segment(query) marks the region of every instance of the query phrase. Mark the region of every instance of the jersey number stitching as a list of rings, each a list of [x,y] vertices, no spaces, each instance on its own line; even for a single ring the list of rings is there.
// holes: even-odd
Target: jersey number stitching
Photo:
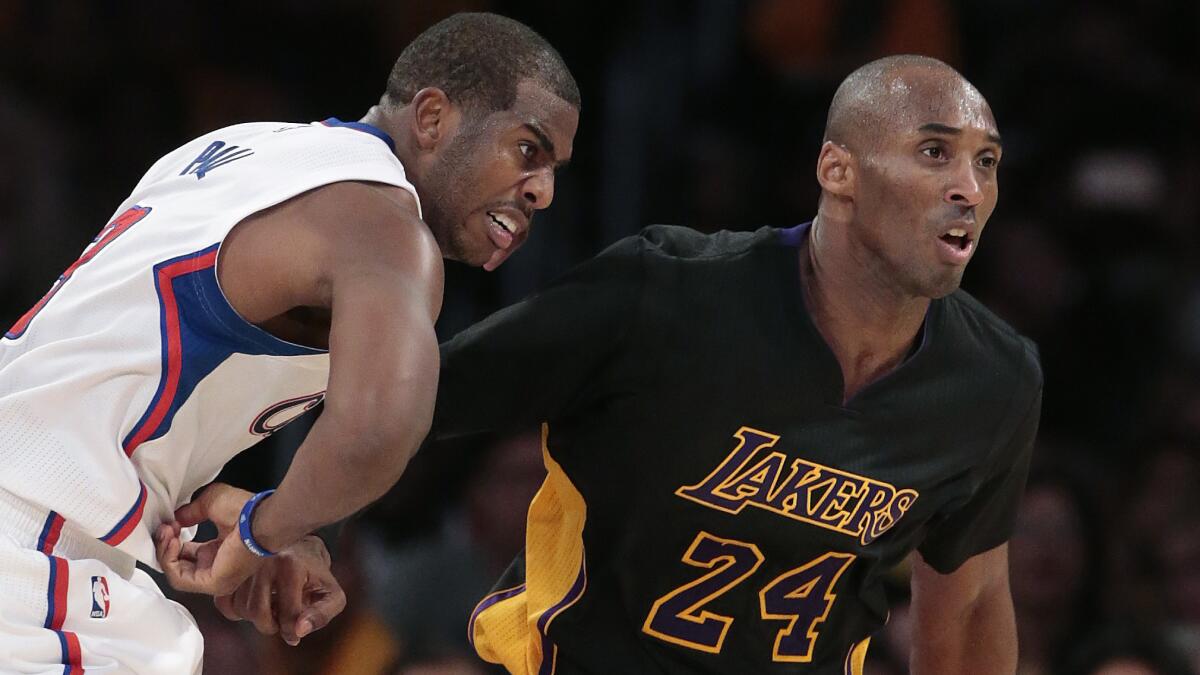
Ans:
[[[655,602],[643,626],[645,632],[666,641],[710,653],[719,653],[733,618],[702,610],[697,614],[699,608],[750,576],[764,560],[761,552],[752,544],[720,538],[701,531],[683,556],[683,562],[693,566],[712,569],[712,571],[668,593]]]
[[[16,323],[3,337],[15,339],[23,335],[30,323],[71,277],[77,269],[88,262],[129,228],[147,216],[153,207],[134,206],[123,212],[101,230],[92,243],[84,252],[55,282],[48,292],[24,315]]]
[[[788,625],[777,633],[772,656],[774,661],[793,662],[810,662],[818,635],[817,625],[825,621],[837,596],[831,591],[855,557],[851,554],[830,552],[776,578],[759,592],[761,615],[766,620],[788,620]],[[796,630],[798,624],[806,630]]]
[[[701,608],[705,605],[754,574],[765,558],[754,544],[717,537],[701,530],[683,557],[683,563],[713,570],[671,591],[654,602],[642,628],[643,632],[671,643],[709,653],[719,653],[734,619]],[[840,578],[857,556],[851,554],[830,552],[777,576],[759,591],[760,610],[763,620],[783,620],[789,623],[776,634],[772,656],[775,662],[810,662],[819,632],[816,626],[825,621],[837,597],[833,590]]]

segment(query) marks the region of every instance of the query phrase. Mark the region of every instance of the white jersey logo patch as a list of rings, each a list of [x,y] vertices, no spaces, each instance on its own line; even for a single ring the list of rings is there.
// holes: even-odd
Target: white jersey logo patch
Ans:
[[[251,424],[250,433],[261,436],[268,436],[296,419],[322,402],[326,393],[322,391],[316,393],[279,402],[262,411]]]

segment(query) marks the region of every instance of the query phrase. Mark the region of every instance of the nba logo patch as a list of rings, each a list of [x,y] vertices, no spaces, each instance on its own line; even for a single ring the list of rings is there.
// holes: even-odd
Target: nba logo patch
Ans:
[[[91,618],[102,619],[108,615],[110,605],[109,600],[109,591],[106,577],[102,576],[91,576],[91,586],[93,595],[90,616]]]

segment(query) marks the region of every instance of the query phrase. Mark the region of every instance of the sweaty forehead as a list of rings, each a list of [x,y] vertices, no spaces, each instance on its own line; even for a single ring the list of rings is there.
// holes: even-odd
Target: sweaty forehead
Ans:
[[[887,145],[905,142],[927,125],[979,131],[993,138],[998,135],[991,111],[981,94],[955,70],[943,63],[930,59],[899,57],[870,63],[849,75],[838,89],[831,104],[825,137],[856,152],[867,153]]]
[[[882,114],[884,125],[889,131],[902,133],[915,132],[926,124],[938,124],[961,129],[976,129],[992,134],[996,134],[996,126],[990,107],[977,89],[953,71],[929,68],[909,68],[895,71],[885,78],[878,92],[879,98],[875,106]]]

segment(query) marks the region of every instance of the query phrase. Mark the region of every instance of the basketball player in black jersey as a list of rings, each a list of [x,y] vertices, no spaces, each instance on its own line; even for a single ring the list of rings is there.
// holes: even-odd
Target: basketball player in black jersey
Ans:
[[[1013,673],[1016,662],[1015,624],[1007,576],[1007,545],[1039,418],[1042,378],[1035,347],[960,289],[960,279],[995,205],[1001,145],[993,115],[980,93],[951,67],[933,59],[901,55],[870,63],[847,77],[833,99],[816,173],[823,192],[815,221],[798,227],[706,236],[683,228],[658,226],[616,244],[554,287],[493,316],[445,344],[434,436],[445,437],[542,423],[547,480],[530,507],[526,550],[472,614],[469,632],[480,655],[517,673],[860,673],[870,638],[888,618],[880,576],[913,551],[914,674]]]

